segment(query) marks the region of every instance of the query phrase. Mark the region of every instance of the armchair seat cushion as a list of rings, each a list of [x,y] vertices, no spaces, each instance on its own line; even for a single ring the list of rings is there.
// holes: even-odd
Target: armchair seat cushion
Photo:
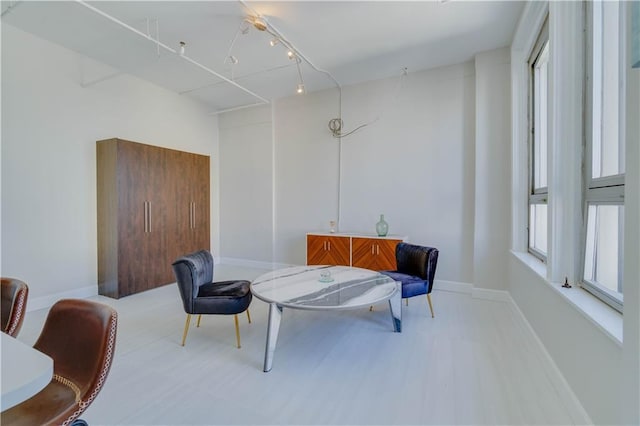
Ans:
[[[250,281],[238,280],[236,281],[226,281],[210,283],[201,285],[198,289],[198,294],[194,301],[194,314],[226,314],[228,315],[241,313],[248,308],[252,300],[252,295],[250,291]]]
[[[419,295],[426,294],[429,287],[428,281],[416,276],[395,271],[382,271],[381,273],[388,276],[393,279],[402,283],[402,298],[408,298]]]
[[[250,282],[245,280],[236,280],[234,281],[227,281],[217,282],[201,285],[198,290],[197,298],[216,297],[245,297],[250,291]]]

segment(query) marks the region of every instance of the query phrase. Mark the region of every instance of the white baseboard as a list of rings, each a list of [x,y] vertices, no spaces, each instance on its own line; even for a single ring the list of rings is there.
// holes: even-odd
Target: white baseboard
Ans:
[[[272,270],[285,268],[299,265],[281,263],[258,261],[245,259],[224,257],[219,257],[221,258],[216,258],[216,263],[224,264],[247,267],[263,269]]]
[[[479,288],[470,283],[442,280],[434,280],[434,289],[443,291],[447,291],[471,295],[472,298],[505,302],[509,302],[511,299],[508,291]]]
[[[437,290],[454,292],[459,293],[467,294],[471,294],[473,287],[473,285],[469,283],[458,282],[454,281],[440,280],[434,280],[434,284],[433,288]]]
[[[548,371],[547,375],[558,394],[563,401],[563,405],[568,411],[573,420],[573,424],[580,425],[593,425],[592,420],[582,405],[544,345],[523,313],[507,291],[508,301],[521,327],[523,333],[529,334],[541,350],[543,357],[543,365]]]
[[[505,290],[498,290],[479,288],[473,287],[471,294],[473,298],[505,302],[509,302],[511,299],[509,292]]]
[[[89,286],[75,289],[50,295],[32,298],[28,298],[27,305],[27,312],[43,309],[46,309],[50,307],[59,300],[70,298],[83,299],[98,295],[98,288],[96,284],[95,286]]]

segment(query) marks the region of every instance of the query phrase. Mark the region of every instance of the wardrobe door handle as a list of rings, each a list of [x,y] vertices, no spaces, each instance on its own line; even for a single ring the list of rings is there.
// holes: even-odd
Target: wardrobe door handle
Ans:
[[[144,225],[144,233],[148,233],[149,231],[149,209],[148,202],[144,200],[143,205]]]
[[[148,224],[148,232],[151,233],[151,210],[150,203],[151,202],[147,201],[147,206]]]
[[[376,255],[379,255],[379,246],[377,243],[376,248]]]
[[[374,255],[374,244],[372,244],[371,247],[371,254]]]
[[[331,244],[329,240],[328,243],[328,250],[331,251]]]
[[[192,225],[194,230],[196,227],[195,221],[196,219],[196,204],[194,201],[192,204]]]

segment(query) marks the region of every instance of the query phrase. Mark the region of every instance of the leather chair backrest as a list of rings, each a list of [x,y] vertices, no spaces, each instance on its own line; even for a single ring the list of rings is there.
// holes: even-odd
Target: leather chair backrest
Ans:
[[[0,308],[1,318],[1,331],[15,337],[19,334],[24,318],[28,295],[28,286],[23,282],[17,279],[3,277],[1,280],[1,304]]]
[[[428,281],[430,292],[433,283],[439,251],[435,248],[416,245],[405,243],[399,243],[396,247],[396,260],[398,272],[416,276]]]
[[[210,283],[213,281],[214,263],[212,254],[206,250],[201,250],[196,252],[188,254],[177,259],[172,265],[182,299],[185,312],[189,314],[194,313],[194,300],[198,294],[199,286]]]
[[[61,424],[80,415],[93,400],[101,389],[110,369],[115,350],[117,323],[117,312],[107,305],[87,300],[75,299],[64,299],[55,303],[50,310],[40,335],[33,347],[54,359],[54,374],[62,377],[75,385],[79,391],[80,404],[69,408],[50,421],[51,424]]]

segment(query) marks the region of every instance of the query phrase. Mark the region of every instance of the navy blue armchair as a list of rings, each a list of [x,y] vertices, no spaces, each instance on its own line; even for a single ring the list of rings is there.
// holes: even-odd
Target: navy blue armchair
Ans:
[[[386,271],[380,272],[402,283],[402,298],[406,299],[408,305],[408,298],[424,294],[426,294],[432,318],[434,314],[430,296],[433,286],[434,277],[436,269],[439,251],[435,248],[416,245],[405,243],[399,243],[396,247],[396,256],[397,270],[393,271]]]
[[[236,333],[237,347],[241,348],[238,320],[238,314],[246,311],[249,324],[251,320],[248,308],[252,299],[249,281],[243,280],[212,282],[214,265],[213,257],[209,251],[202,250],[186,255],[177,259],[172,265],[187,317],[182,340],[182,346],[184,346],[192,315],[198,315],[197,327],[199,327],[202,314],[211,314],[234,315]]]

